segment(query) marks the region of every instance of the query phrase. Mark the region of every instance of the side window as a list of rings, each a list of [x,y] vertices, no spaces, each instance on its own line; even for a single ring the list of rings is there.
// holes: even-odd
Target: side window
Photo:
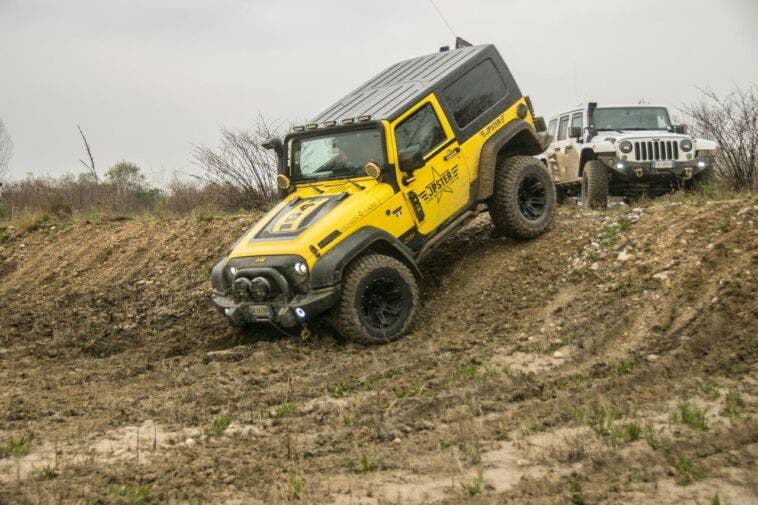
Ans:
[[[557,124],[557,119],[551,119],[549,123],[548,128],[548,132],[551,136],[555,137]]]
[[[458,126],[464,128],[506,95],[508,91],[504,82],[492,61],[487,58],[443,90],[443,96],[451,111]]]
[[[431,151],[437,146],[446,140],[444,132],[431,104],[427,104],[402,121],[395,129],[395,134],[398,153],[410,148],[420,151],[424,156]]]
[[[576,113],[572,115],[571,120],[571,127],[578,127],[581,131],[583,128],[583,117],[582,113]]]
[[[567,138],[568,124],[569,120],[569,116],[565,116],[560,118],[557,140],[564,140]]]

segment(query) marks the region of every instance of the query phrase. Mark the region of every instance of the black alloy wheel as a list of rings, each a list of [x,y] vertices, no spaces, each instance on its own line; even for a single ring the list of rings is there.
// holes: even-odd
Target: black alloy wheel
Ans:
[[[532,220],[538,219],[544,213],[546,205],[546,191],[545,186],[541,180],[536,175],[528,174],[519,182],[518,193],[518,205],[520,211],[525,218]]]

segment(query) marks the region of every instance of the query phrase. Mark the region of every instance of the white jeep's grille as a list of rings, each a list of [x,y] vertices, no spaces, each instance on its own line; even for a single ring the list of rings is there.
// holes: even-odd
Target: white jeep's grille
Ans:
[[[676,140],[651,140],[647,141],[633,141],[634,151],[635,161],[666,160],[677,160],[679,155],[679,146]]]

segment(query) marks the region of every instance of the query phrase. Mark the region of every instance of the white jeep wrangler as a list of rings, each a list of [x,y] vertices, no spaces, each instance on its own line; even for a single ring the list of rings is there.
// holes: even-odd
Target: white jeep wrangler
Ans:
[[[607,207],[608,196],[635,198],[645,195],[655,197],[679,188],[692,189],[706,180],[711,176],[710,161],[717,146],[715,142],[688,136],[684,125],[672,125],[667,107],[647,104],[600,106],[590,102],[584,106],[550,118],[548,130],[554,140],[539,157],[545,164],[555,183],[558,201],[562,202],[569,196],[581,193],[583,205],[595,208]]]

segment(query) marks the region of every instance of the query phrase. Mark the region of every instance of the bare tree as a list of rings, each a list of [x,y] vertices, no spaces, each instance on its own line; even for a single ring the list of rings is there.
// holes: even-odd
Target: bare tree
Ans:
[[[267,140],[280,134],[278,125],[273,125],[260,115],[256,123],[250,130],[234,130],[221,128],[221,142],[217,149],[196,145],[193,153],[194,163],[202,169],[202,179],[206,182],[224,187],[229,187],[241,191],[243,201],[238,203],[245,208],[253,208],[275,200],[278,194],[275,182],[277,170],[277,159],[274,151],[262,148],[261,144]]]
[[[84,143],[86,152],[90,161],[89,165],[84,161],[80,159],[80,161],[88,170],[95,182],[99,181],[92,152],[87,140],[80,126],[78,124],[77,126]]]
[[[693,134],[716,141],[719,145],[714,161],[716,172],[724,182],[734,189],[753,189],[758,187],[758,88],[754,83],[745,87],[736,86],[731,92],[722,97],[709,89],[701,89],[701,98],[697,103],[684,106],[681,110],[686,116],[686,120]]]
[[[13,153],[13,143],[4,123],[0,118],[0,181],[6,178],[9,170],[9,163]]]

